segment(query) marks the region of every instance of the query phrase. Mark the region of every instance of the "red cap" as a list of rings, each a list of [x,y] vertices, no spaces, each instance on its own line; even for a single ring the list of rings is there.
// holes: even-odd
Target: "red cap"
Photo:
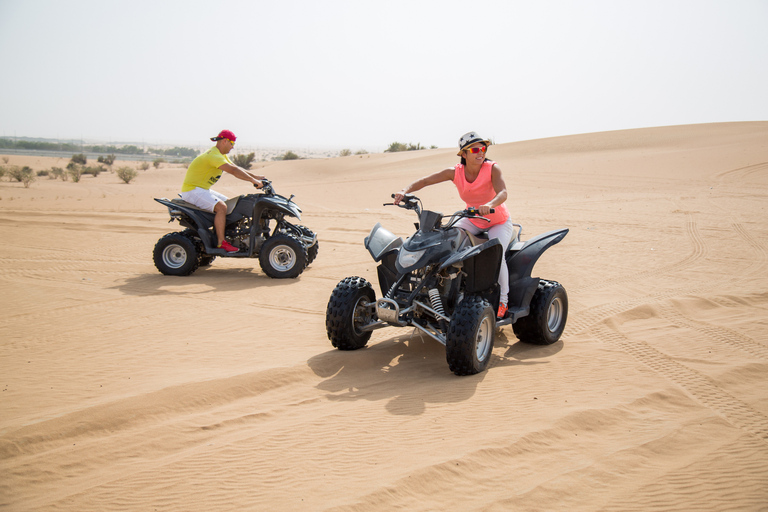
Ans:
[[[213,141],[217,141],[223,139],[228,139],[234,142],[236,141],[236,137],[232,131],[228,130],[222,130],[216,137],[212,137],[211,140]]]

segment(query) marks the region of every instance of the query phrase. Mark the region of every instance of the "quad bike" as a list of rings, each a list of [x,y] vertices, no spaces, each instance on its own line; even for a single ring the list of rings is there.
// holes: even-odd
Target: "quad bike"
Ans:
[[[286,198],[277,194],[269,180],[263,180],[262,193],[237,196],[226,201],[227,207],[225,238],[240,251],[230,253],[218,247],[214,226],[214,213],[199,208],[180,199],[154,198],[168,208],[172,223],[176,219],[185,230],[164,235],[155,245],[153,255],[155,265],[162,274],[184,276],[192,274],[198,267],[210,265],[216,257],[239,258],[258,258],[263,271],[271,278],[296,278],[316,258],[319,247],[317,236],[305,226],[295,225],[286,220],[286,216],[301,218],[301,209],[292,200],[294,196]],[[270,228],[271,220],[275,221],[274,228]]]
[[[341,350],[355,350],[364,347],[370,338],[372,330],[388,326],[415,328],[444,345],[449,369],[457,375],[470,375],[484,371],[490,361],[496,328],[512,324],[515,335],[523,342],[544,345],[558,342],[566,324],[568,305],[566,290],[559,283],[530,276],[532,268],[544,251],[564,238],[569,229],[549,231],[525,241],[520,240],[521,227],[518,223],[516,238],[504,249],[498,239],[477,237],[454,225],[460,218],[484,218],[475,207],[460,210],[444,220],[441,213],[422,209],[420,200],[409,193],[398,206],[415,211],[419,219],[415,234],[403,241],[377,223],[363,242],[378,266],[377,271],[382,297],[377,299],[372,285],[362,277],[348,277],[339,282],[331,294],[326,311],[326,331],[332,345]],[[502,256],[509,271],[508,313],[501,320],[496,318],[499,302],[498,276]]]

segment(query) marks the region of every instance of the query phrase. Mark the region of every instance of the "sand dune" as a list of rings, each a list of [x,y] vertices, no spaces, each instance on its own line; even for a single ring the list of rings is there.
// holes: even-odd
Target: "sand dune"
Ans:
[[[338,280],[356,274],[375,282],[376,270],[361,242],[376,221],[404,237],[413,231],[410,212],[382,206],[393,192],[418,177],[455,163],[454,149],[257,164],[283,194],[293,194],[305,212],[301,222],[319,233],[320,254],[296,281],[266,278],[256,260],[222,259],[186,278],[163,277],[153,266],[151,255],[156,240],[177,227],[153,197],[175,196],[185,170],[180,167],[149,169],[128,186],[109,172],[74,183],[39,178],[28,190],[19,183],[0,181],[0,276],[3,314],[0,318],[0,510],[136,511],[243,510],[597,510],[614,511],[767,510],[768,489],[768,121],[670,127],[589,134],[492,146],[488,155],[501,165],[510,191],[509,209],[527,237],[564,226],[571,232],[539,260],[534,274],[563,282],[571,299],[568,325],[561,341],[546,348],[519,343],[509,327],[498,331],[490,369],[473,377],[455,377],[448,369],[443,346],[409,329],[376,330],[366,349],[349,353],[333,350],[325,334],[325,306]],[[462,207],[451,185],[443,184],[418,193],[428,208],[451,212]],[[9,156],[9,163],[42,169],[67,163],[55,158]],[[225,176],[216,188],[229,195],[249,192],[246,184]]]

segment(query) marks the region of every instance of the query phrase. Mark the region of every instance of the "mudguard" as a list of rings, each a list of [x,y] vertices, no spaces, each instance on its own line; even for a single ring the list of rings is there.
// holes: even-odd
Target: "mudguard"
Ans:
[[[403,242],[402,238],[395,235],[383,227],[378,222],[372,229],[369,235],[364,240],[364,245],[371,255],[375,262],[379,262],[382,258],[390,252],[398,249],[402,246]]]
[[[510,310],[517,309],[524,310],[526,315],[531,300],[538,286],[540,279],[536,277],[531,277],[532,270],[535,264],[544,251],[564,238],[569,230],[565,228],[558,230],[550,231],[536,236],[525,242],[517,242],[512,245],[506,256],[506,262],[508,266],[510,287],[508,302]]]
[[[569,230],[567,227],[563,229],[550,231],[536,236],[527,241],[517,250],[517,244],[513,245],[511,250],[507,253],[506,259],[509,270],[510,283],[522,278],[530,277],[534,265],[546,249],[559,242],[565,237]]]
[[[445,260],[441,266],[440,270],[461,262],[463,271],[467,274],[465,281],[467,293],[477,293],[488,289],[497,284],[503,250],[501,243],[498,239],[492,239],[480,245],[468,247]]]
[[[253,213],[253,219],[260,219],[263,210],[270,208],[281,212],[287,215],[292,216],[300,220],[302,211],[295,203],[284,197],[276,195],[257,195]]]

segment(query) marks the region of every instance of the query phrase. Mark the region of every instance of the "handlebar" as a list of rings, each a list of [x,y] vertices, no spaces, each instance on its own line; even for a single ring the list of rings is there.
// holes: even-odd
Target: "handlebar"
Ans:
[[[482,219],[490,223],[491,220],[481,215],[477,207],[469,207],[465,209],[458,211],[449,217],[454,219],[447,224],[451,225],[461,218],[475,218]],[[403,208],[415,210],[419,216],[421,213],[421,209],[419,205],[421,199],[411,194],[405,194],[400,204],[390,203],[383,203],[384,206],[393,205]],[[489,213],[495,213],[495,208],[491,208]],[[391,194],[391,197],[394,198],[396,194]]]

